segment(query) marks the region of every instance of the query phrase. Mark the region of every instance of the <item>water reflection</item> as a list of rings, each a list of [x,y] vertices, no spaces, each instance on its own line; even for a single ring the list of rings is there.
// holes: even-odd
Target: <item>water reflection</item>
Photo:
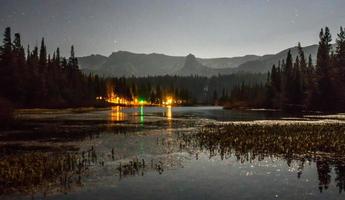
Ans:
[[[139,109],[140,113],[140,123],[143,124],[144,124],[144,107],[142,104]]]
[[[277,158],[285,161],[290,168],[292,163],[298,161],[297,174],[298,179],[303,175],[304,163],[315,163],[319,182],[319,191],[322,192],[328,189],[332,179],[331,174],[334,169],[336,186],[341,194],[345,189],[345,125],[341,124],[297,125],[243,125],[229,124],[227,125],[212,125],[204,127],[195,134],[183,134],[179,136],[182,138],[181,146],[184,148],[207,152],[210,158],[220,156],[221,160],[232,158],[236,158],[238,162],[243,163],[261,162],[267,158]]]
[[[168,121],[171,121],[172,119],[172,107],[170,106],[166,106],[166,116]]]
[[[162,116],[166,118],[168,123],[171,125],[172,117],[173,117],[172,110],[172,106],[156,107],[146,107],[142,105],[138,107],[129,107],[115,106],[111,108],[111,111],[109,116],[109,120],[115,122],[121,122],[129,120],[138,123],[142,125],[145,123],[145,116],[149,116],[149,120],[147,121],[150,121],[150,119],[154,119],[154,116]]]
[[[169,104],[166,108],[166,113],[167,123],[168,129],[168,133],[171,133],[172,125],[172,108]]]
[[[128,134],[121,131],[100,135],[95,140],[98,145],[77,153],[45,154],[25,154],[14,157],[3,157],[0,161],[0,183],[13,184],[0,187],[0,194],[10,192],[21,188],[23,192],[34,190],[38,192],[53,190],[58,186],[62,192],[70,192],[72,188],[87,185],[88,177],[101,185],[105,184],[102,179],[105,173],[112,181],[137,176],[146,176],[141,179],[144,184],[152,178],[152,171],[158,175],[168,172],[178,180],[186,181],[185,176],[195,179],[207,176],[211,178],[217,176],[225,177],[217,180],[215,184],[229,184],[228,172],[239,178],[241,172],[237,168],[249,166],[251,172],[247,172],[254,184],[255,174],[261,170],[251,166],[265,165],[268,172],[273,174],[266,177],[278,177],[273,175],[276,163],[281,163],[288,166],[288,171],[296,173],[296,179],[315,178],[318,182],[303,182],[303,188],[307,188],[312,184],[313,188],[322,192],[329,189],[332,184],[341,193],[345,191],[345,125],[303,125],[285,126],[239,125],[232,124],[228,125],[208,125],[194,131],[186,130],[169,129],[169,135],[165,131],[157,130],[156,135],[154,130],[147,131],[144,135]],[[241,165],[232,164],[231,168],[227,167],[222,171],[216,171],[229,161],[236,162]],[[282,171],[278,183],[283,185],[287,178],[286,171]],[[168,113],[170,108],[166,107],[166,120],[172,121]],[[184,165],[189,162],[193,163],[192,168],[184,168]],[[50,188],[45,188],[46,183],[52,184],[59,181]],[[169,172],[169,168],[176,168],[176,172]],[[158,181],[165,177],[154,177]],[[207,184],[198,181],[196,184]],[[303,174],[308,169],[309,173]],[[267,163],[268,159],[273,162]],[[91,138],[90,143],[95,139]]]
[[[124,121],[126,118],[126,116],[124,112],[123,111],[123,107],[117,106],[111,108],[110,119],[111,121],[116,122]]]
[[[345,125],[339,124],[297,125],[284,125],[226,124],[220,123],[205,125],[204,121],[183,116],[178,108],[164,107],[142,107],[131,108],[113,107],[110,114],[106,112],[106,121],[70,121],[53,123],[50,127],[45,121],[40,129],[32,128],[32,134],[19,132],[1,136],[2,140],[19,142],[20,134],[25,135],[25,141],[36,141],[51,142],[47,146],[56,146],[73,141],[81,141],[76,146],[82,149],[69,150],[65,147],[59,148],[58,153],[52,153],[50,148],[48,153],[37,153],[36,149],[25,149],[34,153],[23,154],[23,148],[13,156],[6,150],[0,149],[0,199],[2,194],[19,190],[24,193],[40,193],[52,190],[58,193],[69,193],[75,189],[83,190],[71,197],[91,198],[86,191],[105,190],[110,181],[118,186],[110,189],[117,194],[122,192],[131,194],[135,191],[142,194],[150,190],[157,191],[157,195],[165,195],[168,189],[172,199],[181,199],[180,188],[193,188],[195,193],[189,193],[193,198],[198,193],[203,194],[213,191],[218,194],[231,194],[236,199],[247,192],[254,195],[278,191],[285,195],[291,193],[294,198],[285,197],[285,199],[306,199],[303,195],[312,191],[315,198],[331,199],[344,197],[336,193],[345,193]],[[112,121],[121,121],[129,118],[136,123],[108,123]],[[109,193],[103,193],[102,200],[110,197]],[[218,196],[212,199],[228,199],[227,196]],[[146,124],[142,127],[146,115]],[[107,128],[103,123],[111,124]],[[258,185],[264,185],[260,190]],[[221,190],[224,185],[227,190]],[[49,184],[51,188],[44,188]],[[184,113],[191,114],[190,110]],[[19,149],[16,143],[14,148]],[[318,195],[319,191],[325,194]],[[66,199],[71,198],[66,194]],[[59,145],[56,141],[62,141]],[[260,180],[262,184],[257,184]],[[98,184],[98,188],[93,186]]]

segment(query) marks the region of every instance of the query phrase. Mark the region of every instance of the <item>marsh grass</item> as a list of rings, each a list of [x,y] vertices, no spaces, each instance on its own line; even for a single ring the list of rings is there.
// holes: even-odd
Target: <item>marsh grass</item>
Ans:
[[[65,193],[71,190],[76,186],[81,186],[82,177],[86,174],[90,166],[95,165],[99,165],[103,164],[98,159],[97,155],[93,147],[87,151],[84,151],[80,153],[76,152],[28,152],[15,155],[2,155],[0,158],[0,195],[14,193],[21,193],[33,195],[41,192],[45,195],[52,192],[57,191]]]
[[[165,166],[162,160],[155,161],[157,160],[152,159],[148,162],[144,159],[140,159],[136,158],[131,160],[124,163],[120,163],[118,167],[116,168],[120,179],[130,176],[144,176],[145,172],[151,171],[155,171],[161,174],[164,172],[164,168]]]
[[[199,131],[194,134],[183,134],[180,136],[185,143],[209,150],[212,153],[216,153],[223,157],[227,153],[234,152],[238,155],[245,155],[249,153],[253,157],[260,155],[274,155],[295,158],[303,156],[308,157],[324,156],[328,155],[337,159],[345,157],[345,124],[297,124],[273,125],[241,124],[231,123],[229,124],[212,124],[202,127]]]
[[[223,160],[234,156],[240,163],[261,161],[267,158],[277,157],[286,161],[289,166],[295,161],[299,163],[297,174],[298,178],[302,177],[304,165],[311,162],[316,163],[320,191],[327,189],[331,181],[331,171],[335,172],[336,176],[334,180],[341,193],[345,188],[345,123],[296,123],[286,120],[282,123],[269,123],[265,122],[255,123],[250,122],[240,123],[214,123],[206,125],[204,121],[200,122],[193,120],[180,120],[148,122],[143,127],[139,124],[119,124],[102,121],[54,121],[34,120],[32,121],[25,121],[14,131],[0,133],[0,139],[9,143],[5,146],[6,142],[0,146],[0,194],[24,193],[33,195],[39,193],[46,195],[50,193],[65,193],[83,185],[83,178],[91,173],[93,167],[105,167],[121,179],[126,177],[141,176],[150,171],[155,171],[160,175],[171,168],[182,167],[183,161],[177,160],[171,155],[175,153],[188,153],[197,159],[202,152],[208,153],[210,158],[218,155]],[[96,137],[105,132],[112,134],[135,134],[143,132],[150,134],[151,129],[155,131],[159,127],[173,129],[156,138],[155,145],[164,152],[164,156],[151,159],[146,157],[135,157],[130,159],[118,160],[122,158],[114,147],[107,152],[97,152],[94,147],[84,151],[79,151],[79,148],[68,147],[65,142],[76,141]],[[28,145],[34,140],[37,146]],[[25,144],[18,147],[18,143]],[[47,144],[52,144],[49,148]]]
[[[289,123],[279,124],[233,123],[225,124],[211,124],[203,127],[194,134],[178,134],[181,141],[180,147],[187,148],[198,149],[209,153],[209,157],[220,156],[221,159],[226,159],[234,156],[240,163],[261,161],[267,158],[279,158],[285,160],[290,168],[292,162],[295,161],[299,162],[297,177],[300,178],[302,174],[304,166],[307,162],[312,162],[316,164],[317,172],[319,180],[319,188],[320,192],[327,190],[332,179],[331,176],[332,169],[334,169],[336,186],[339,190],[339,193],[345,191],[345,123]]]

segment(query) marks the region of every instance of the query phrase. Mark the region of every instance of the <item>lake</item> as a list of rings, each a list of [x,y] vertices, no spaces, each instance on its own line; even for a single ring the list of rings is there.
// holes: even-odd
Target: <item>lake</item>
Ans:
[[[294,115],[272,111],[256,110],[240,111],[224,110],[220,107],[114,107],[109,109],[20,110],[15,114],[21,124],[0,132],[0,199],[192,199],[345,199],[345,126],[341,117],[322,117]]]

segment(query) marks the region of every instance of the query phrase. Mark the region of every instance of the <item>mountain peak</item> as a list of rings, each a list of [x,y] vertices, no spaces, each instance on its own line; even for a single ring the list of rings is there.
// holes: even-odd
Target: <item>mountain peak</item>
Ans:
[[[260,73],[265,73],[270,70],[273,64],[277,64],[280,60],[285,59],[288,51],[290,49],[293,57],[297,56],[298,52],[296,47],[291,47],[275,54],[265,55],[264,56],[250,55],[228,58],[197,58],[194,54],[189,54],[185,57],[179,56],[172,56],[156,53],[144,54],[146,53],[135,53],[127,51],[121,51],[113,52],[109,57],[105,57],[97,55],[88,56],[79,58],[79,62],[81,69],[85,72],[91,72],[107,76],[114,76],[118,77],[123,76],[146,76],[150,75],[154,76],[159,75],[178,75],[187,76],[192,75],[209,76],[221,74],[227,74],[239,72]],[[317,51],[318,45],[311,45],[303,47],[306,56],[312,55],[313,60],[315,60]]]
[[[185,59],[185,61],[182,69],[181,69],[176,73],[179,75],[183,76],[196,75],[209,76],[213,74],[213,70],[210,68],[201,64],[193,54],[188,54]]]
[[[196,58],[193,54],[188,54],[185,59],[185,64],[191,62],[198,62]]]

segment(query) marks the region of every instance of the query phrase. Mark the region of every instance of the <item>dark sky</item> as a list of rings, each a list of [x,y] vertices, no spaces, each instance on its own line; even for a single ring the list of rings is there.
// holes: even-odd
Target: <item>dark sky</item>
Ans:
[[[82,56],[92,54],[99,54],[108,55],[114,51],[123,50],[147,53],[155,52],[173,55],[185,55],[192,53],[199,57],[228,57],[249,54],[264,54],[273,53],[295,45],[300,41],[305,45],[317,43],[319,29],[326,25],[330,27],[334,37],[341,25],[345,25],[345,0],[0,0],[0,27],[2,31],[7,26],[11,25],[13,32],[21,32],[25,45],[29,40],[31,45],[40,44],[40,37],[45,37],[50,51],[57,46],[61,48],[64,54],[68,53],[70,44],[74,44],[77,50],[77,55]]]

